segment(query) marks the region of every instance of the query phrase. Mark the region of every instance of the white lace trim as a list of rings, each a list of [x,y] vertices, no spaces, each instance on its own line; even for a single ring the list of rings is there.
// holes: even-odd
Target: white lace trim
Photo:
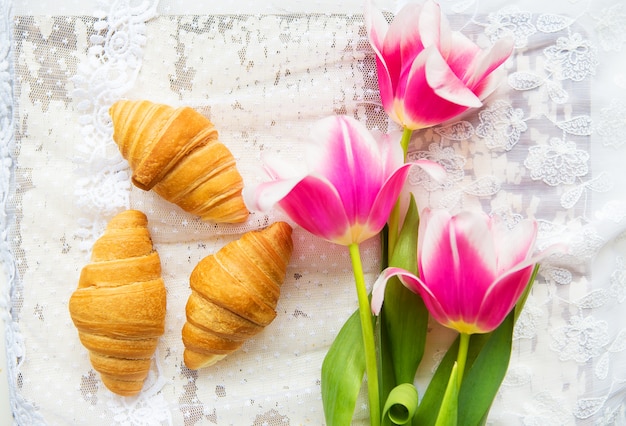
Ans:
[[[6,276],[6,284],[0,294],[0,318],[5,326],[5,335],[6,353],[9,387],[9,397],[12,413],[18,424],[27,424],[38,425],[44,422],[33,404],[25,399],[18,390],[18,379],[20,366],[24,358],[24,341],[18,325],[13,318],[16,297],[22,284],[18,275],[15,260],[9,240],[14,225],[16,212],[11,212],[8,203],[8,199],[13,183],[12,173],[14,162],[13,152],[15,148],[12,66],[12,43],[11,4],[4,0],[0,2],[0,198],[0,228],[2,235],[0,242],[0,258],[3,264]]]
[[[142,49],[146,42],[146,22],[156,16],[157,0],[146,1],[135,4],[128,0],[118,0],[111,5],[108,12],[96,11],[95,34],[90,39],[91,45],[85,62],[80,64],[77,75],[72,79],[76,88],[72,96],[80,112],[80,125],[83,138],[76,150],[80,176],[75,185],[76,201],[80,210],[84,212],[77,235],[81,240],[80,248],[87,251],[103,230],[109,217],[123,209],[129,208],[129,198],[130,182],[127,163],[112,140],[112,125],[108,111],[111,105],[125,94],[134,84],[142,64]],[[153,369],[146,380],[141,394],[136,398],[130,399],[107,393],[106,406],[114,420],[120,424],[172,424],[171,415],[161,391],[167,381],[160,372],[158,352],[154,359]],[[90,395],[90,387],[95,386],[96,376],[83,377],[81,388],[82,395]]]
[[[94,24],[95,35],[91,36],[87,58],[79,67],[77,75],[72,79],[76,88],[72,96],[81,114],[80,123],[83,139],[76,148],[76,162],[79,166],[75,191],[78,207],[85,215],[81,222],[77,237],[82,240],[81,248],[87,250],[104,229],[106,218],[129,206],[130,180],[128,174],[128,165],[119,152],[112,139],[112,127],[108,109],[133,86],[142,64],[142,48],[146,42],[146,21],[156,16],[157,0],[140,2],[136,5],[129,0],[119,0],[110,5],[109,12],[101,11],[94,13],[97,20]]]
[[[619,364],[626,350],[626,329],[607,318],[604,309],[619,310],[626,301],[626,268],[623,253],[614,252],[603,270],[606,279],[595,277],[591,288],[586,277],[591,275],[587,262],[608,248],[608,243],[626,241],[626,204],[619,196],[592,204],[588,200],[619,188],[614,176],[593,171],[592,150],[599,148],[617,155],[624,153],[625,105],[619,98],[605,104],[592,118],[586,104],[566,104],[599,80],[602,54],[623,49],[625,7],[618,5],[591,14],[597,22],[598,46],[585,39],[575,19],[553,14],[536,15],[510,6],[486,17],[480,25],[491,42],[513,33],[518,49],[541,44],[542,48],[510,64],[509,87],[522,96],[494,98],[483,109],[456,122],[421,133],[423,143],[411,158],[429,158],[445,166],[449,179],[442,183],[430,182],[424,175],[411,175],[411,183],[426,189],[434,204],[450,208],[479,203],[513,222],[521,218],[510,210],[510,203],[516,204],[517,211],[542,217],[548,199],[557,203],[550,211],[567,214],[567,222],[541,220],[541,246],[563,239],[565,232],[572,240],[572,255],[558,264],[543,264],[539,279],[515,330],[515,344],[521,347],[540,344],[553,351],[548,359],[569,370],[568,377],[585,370],[585,384],[572,396],[551,395],[535,384],[525,365],[513,366],[506,379],[501,401],[514,400],[516,388],[524,388],[528,397],[514,415],[524,425],[568,424],[578,419],[600,425],[614,424],[624,417],[624,373]],[[111,214],[138,201],[129,196],[128,169],[112,142],[108,107],[132,87],[141,67],[146,33],[145,22],[156,14],[156,1],[134,2],[129,0],[115,2],[108,12],[97,12],[88,57],[73,80],[77,91],[72,95],[81,114],[82,139],[74,154],[80,177],[74,189],[82,216],[78,237],[83,250],[89,249]],[[18,267],[11,255],[11,220],[10,207],[18,203],[8,201],[13,163],[13,116],[8,43],[0,45],[0,84],[0,129],[6,127],[0,147],[1,240],[0,256],[8,268],[12,286],[0,295],[0,312],[5,313],[13,411],[20,424],[43,424],[35,402],[25,400],[18,383],[25,346],[18,324],[4,307],[13,308],[12,316],[19,318],[21,286]],[[171,423],[176,410],[167,411],[163,389],[167,380],[181,380],[161,373],[168,368],[162,351],[139,398],[131,400],[92,391],[99,385],[97,374],[85,370],[80,385],[81,395],[94,405],[104,403],[109,417],[120,423]],[[212,422],[217,416],[206,401],[199,401],[194,373],[182,369],[184,396],[178,387],[179,409],[192,422],[203,417]],[[483,156],[508,157],[507,171],[473,167],[477,159],[471,150],[478,144],[485,145]],[[3,44],[11,34],[11,23],[5,0],[0,0],[2,18],[0,35]],[[547,196],[542,202],[532,200],[532,190],[522,194],[510,189],[523,180],[527,188],[540,188]],[[614,74],[623,78],[612,82],[616,87],[626,87],[624,74]],[[218,399],[226,392],[221,384],[214,388]],[[303,265],[294,265],[300,279]],[[524,98],[536,107],[525,109]],[[590,146],[592,132],[599,144]],[[603,229],[602,221],[614,226]],[[144,61],[149,61],[148,44]],[[186,63],[176,70],[187,70]]]
[[[77,89],[74,95],[79,108],[84,111],[81,121],[81,128],[84,139],[78,149],[78,162],[97,174],[84,174],[77,186],[77,193],[82,194],[80,208],[88,214],[96,212],[111,212],[128,204],[128,180],[124,172],[126,166],[121,160],[119,153],[107,154],[111,131],[106,119],[108,107],[112,99],[120,96],[130,86],[141,64],[141,47],[145,42],[145,21],[156,15],[156,1],[132,7],[129,1],[118,1],[111,5],[109,13],[100,12],[94,27],[97,33],[91,40],[93,44],[89,52],[88,61],[82,65],[74,81]],[[12,412],[17,424],[39,425],[45,423],[35,404],[26,400],[19,391],[19,370],[25,355],[25,344],[18,324],[14,319],[12,313],[18,302],[21,284],[9,239],[17,213],[9,211],[8,199],[13,181],[12,173],[14,162],[12,153],[15,148],[11,42],[11,8],[8,1],[0,1],[0,138],[0,228],[2,235],[0,254],[7,278],[7,285],[0,295],[0,312],[5,325],[9,395]],[[166,382],[156,374],[152,374],[147,381],[147,391],[141,400],[134,401],[132,412],[143,412],[136,407],[164,407],[162,401],[151,401]],[[124,414],[129,409],[122,398],[112,398],[109,407],[122,423],[129,418]],[[100,234],[101,224],[85,219],[81,237]],[[160,415],[152,409],[154,419],[171,423],[168,412]]]

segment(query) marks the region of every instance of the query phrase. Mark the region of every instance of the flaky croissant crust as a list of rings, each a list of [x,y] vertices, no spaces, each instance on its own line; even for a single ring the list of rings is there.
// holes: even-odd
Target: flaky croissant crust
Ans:
[[[166,292],[161,273],[161,266],[158,254],[154,249],[147,225],[147,218],[143,213],[135,210],[129,210],[116,215],[109,223],[104,233],[95,243],[92,250],[91,262],[82,269],[77,288],[70,297],[69,304],[70,317],[78,330],[81,343],[88,349],[92,366],[98,371],[105,386],[113,392],[127,397],[140,391],[149,371],[152,356],[155,351],[159,338],[164,332],[166,305]]]
[[[122,155],[128,162],[133,172],[131,179],[134,185],[144,190],[153,190],[166,200],[176,204],[186,211],[198,216],[207,221],[230,223],[239,223],[245,221],[249,214],[242,197],[243,179],[237,170],[235,158],[227,147],[219,141],[217,130],[211,121],[189,106],[177,108],[144,100],[120,100],[113,104],[110,110],[114,130],[113,137]]]
[[[292,229],[286,222],[277,222],[262,230],[247,232],[239,239],[227,244],[215,254],[207,256],[199,262],[190,275],[191,292],[186,307],[187,320],[182,330],[182,336],[185,347],[184,356],[185,365],[191,369],[197,369],[211,365],[242,346],[245,341],[261,331],[274,320],[281,287],[285,279],[286,271],[293,250]]]

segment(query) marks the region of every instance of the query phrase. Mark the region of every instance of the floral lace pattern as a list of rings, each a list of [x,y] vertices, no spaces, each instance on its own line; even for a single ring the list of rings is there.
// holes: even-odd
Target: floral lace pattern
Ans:
[[[600,397],[596,386],[591,387],[588,395],[580,388],[571,410],[566,409],[565,399],[541,392],[525,403],[522,412],[517,412],[523,425],[546,424],[569,424],[572,418],[598,425],[621,424],[625,408],[619,397],[609,398],[608,394],[624,395],[624,376],[617,373],[611,381],[611,359],[623,351],[623,330],[601,318],[600,312],[624,301],[624,270],[623,255],[617,256],[615,270],[592,290],[583,291],[586,271],[574,266],[572,259],[591,259],[608,245],[616,250],[619,244],[609,243],[596,226],[597,219],[610,220],[624,229],[623,203],[611,199],[592,217],[587,209],[595,196],[612,193],[615,189],[615,176],[605,170],[597,171],[593,168],[590,140],[596,137],[606,148],[617,150],[623,146],[624,106],[622,101],[613,99],[602,108],[596,121],[582,104],[567,104],[575,97],[584,94],[600,65],[600,49],[611,50],[622,42],[607,43],[607,39],[618,40],[624,33],[623,28],[618,29],[620,7],[613,6],[599,12],[603,20],[596,22],[603,43],[598,47],[578,29],[576,18],[552,14],[537,15],[509,6],[487,15],[485,24],[476,19],[492,42],[506,36],[514,36],[520,59],[509,71],[508,81],[510,89],[537,99],[537,106],[529,109],[512,94],[510,99],[499,97],[462,121],[448,124],[424,135],[442,136],[438,142],[428,145],[428,149],[410,153],[410,159],[427,158],[439,162],[449,173],[446,183],[437,188],[420,175],[413,177],[412,184],[425,186],[429,191],[444,190],[440,198],[430,195],[429,201],[437,200],[442,207],[453,208],[482,199],[490,200],[493,213],[502,213],[495,200],[510,200],[520,183],[528,191],[538,191],[547,202],[549,192],[559,208],[579,217],[565,226],[549,221],[544,222],[541,234],[547,243],[559,235],[570,235],[572,260],[560,259],[564,263],[543,264],[535,293],[543,296],[530,299],[516,326],[514,338],[520,348],[526,348],[526,342],[541,342],[540,330],[547,326],[551,336],[545,343],[562,364],[573,362],[591,371],[598,383],[603,383],[605,393]],[[516,364],[510,368],[500,396],[506,400],[507,389],[522,389],[533,383],[533,373]],[[509,157],[509,171],[492,170],[494,174],[479,174],[489,169],[476,166],[484,153],[491,153],[492,164],[497,164],[497,158]],[[550,312],[555,303],[565,303],[579,312],[566,315],[563,324],[552,323]],[[539,40],[543,40],[543,49],[520,53]],[[516,158],[524,169],[514,168],[511,158]],[[542,216],[546,211],[538,204],[535,214]],[[619,14],[608,19],[608,9]],[[533,61],[542,66],[528,66]]]
[[[5,327],[5,336],[10,405],[16,419],[20,419],[29,424],[39,424],[44,419],[35,411],[35,405],[23,397],[18,390],[20,365],[24,357],[24,351],[25,343],[16,321],[16,316],[21,285],[17,272],[17,263],[14,257],[16,253],[10,242],[14,236],[11,231],[16,211],[12,209],[10,201],[12,194],[11,187],[14,183],[12,175],[15,153],[13,95],[13,60],[11,48],[11,36],[10,5],[6,2],[0,2],[0,229],[2,237],[0,241],[0,257],[9,285],[1,289],[0,298],[0,317]]]
[[[524,113],[522,109],[518,108],[514,108],[509,104],[503,101],[499,100],[479,112],[479,117],[480,123],[476,129],[477,135],[485,140],[486,146],[490,149],[503,149],[509,151],[518,143],[523,132],[527,131],[527,126],[524,120]]]
[[[90,219],[85,218],[81,221],[85,226],[78,230],[77,235],[84,239],[83,247],[89,248],[104,229],[105,222],[93,220],[100,217],[109,218],[121,208],[128,208],[130,183],[126,163],[112,141],[112,128],[108,111],[113,102],[121,97],[132,87],[141,66],[142,49],[146,42],[146,21],[155,16],[157,1],[141,3],[137,6],[131,6],[130,2],[120,1],[112,5],[110,11],[96,11],[97,18],[93,24],[94,33],[89,37],[90,45],[87,56],[72,79],[75,87],[72,95],[81,114],[80,120],[82,140],[78,143],[76,161],[82,169],[76,186],[77,204],[86,213],[92,215]]]
[[[532,22],[533,14],[527,11],[521,11],[517,6],[509,6],[494,13],[490,13],[487,18],[489,22],[485,29],[485,34],[494,42],[504,37],[511,36],[515,39],[515,48],[524,48],[528,43],[528,37],[534,34],[537,30],[535,26]]]
[[[76,424],[291,424],[323,422],[318,372],[326,349],[355,306],[348,256],[339,248],[317,240],[297,228],[294,233],[295,250],[274,324],[214,368],[194,372],[184,367],[179,334],[188,290],[187,276],[197,262],[243,232],[263,226],[279,217],[254,215],[244,226],[206,225],[156,197],[129,185],[129,170],[112,141],[108,107],[122,96],[192,105],[219,125],[220,140],[232,148],[246,182],[260,180],[259,157],[268,151],[294,158],[302,155],[300,144],[314,120],[333,113],[349,114],[365,122],[371,129],[394,130],[378,101],[374,61],[359,14],[171,14],[166,6],[159,15],[157,1],[133,2],[120,0],[94,11],[92,16],[15,16],[1,0],[0,45],[0,185],[2,196],[2,257],[11,285],[0,297],[0,312],[5,313],[12,410],[19,424],[71,423]],[[626,105],[621,96],[626,85],[623,69],[610,68],[626,43],[626,8],[615,0],[593,0],[557,14],[537,12],[496,2],[488,8],[476,1],[459,1],[452,5],[454,22],[466,35],[486,45],[508,36],[515,38],[515,53],[506,66],[507,79],[483,107],[447,124],[415,132],[408,159],[435,160],[447,170],[446,181],[434,182],[414,168],[409,181],[421,204],[454,209],[477,206],[513,224],[527,215],[541,220],[539,249],[558,240],[570,244],[569,255],[546,261],[514,332],[514,357],[488,422],[493,425],[522,424],[618,425],[626,422],[624,360],[626,356],[626,328],[617,320],[626,300],[626,202],[620,191],[626,181],[623,165]],[[168,292],[167,330],[159,345],[144,391],[134,399],[117,397],[106,390],[91,367],[67,314],[67,301],[92,245],[113,213],[129,207],[146,211],[161,260]],[[373,282],[378,271],[379,249],[376,240],[362,247],[367,280]],[[430,335],[442,344],[426,357],[421,385],[444,354],[446,335]],[[357,406],[356,419],[367,417],[364,399]],[[75,211],[66,213],[65,201],[72,200]]]
[[[566,326],[553,330],[553,340],[552,349],[559,353],[559,357],[562,361],[573,360],[579,363],[583,363],[601,354],[604,346],[608,343],[608,325],[606,322],[597,320],[592,317],[580,317],[576,316],[571,318],[570,323]]]
[[[558,138],[551,138],[548,145],[544,146],[534,146],[529,149],[529,156],[523,163],[530,171],[530,175],[533,180],[541,180],[551,186],[555,186],[563,184],[571,184],[575,183],[577,177],[585,176],[588,172],[588,166],[589,154],[585,151],[577,149],[575,143],[570,141],[564,141]]]
[[[582,35],[577,32],[567,37],[559,37],[555,45],[549,47],[544,50],[544,55],[547,57],[546,68],[556,79],[561,80],[570,79],[574,81],[581,81],[590,75],[594,75],[598,63],[596,57],[596,49],[592,46],[588,40],[583,39]]]

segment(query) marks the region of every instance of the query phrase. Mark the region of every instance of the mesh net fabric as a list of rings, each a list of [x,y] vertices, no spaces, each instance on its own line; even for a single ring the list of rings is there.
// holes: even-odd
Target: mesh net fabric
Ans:
[[[312,123],[330,114],[350,114],[374,129],[393,131],[378,98],[375,66],[359,7],[325,13],[295,12],[261,6],[245,13],[212,13],[149,2],[114,4],[79,15],[2,14],[13,50],[6,49],[7,69],[14,77],[3,117],[11,122],[2,145],[4,206],[8,216],[2,258],[13,270],[7,294],[7,345],[12,409],[19,424],[323,424],[319,376],[322,360],[335,335],[357,305],[347,251],[295,229],[295,250],[283,287],[276,320],[237,352],[210,368],[192,372],[182,364],[181,330],[188,293],[188,276],[198,261],[244,233],[283,218],[280,213],[254,214],[244,225],[205,224],[158,197],[129,185],[129,170],[112,141],[108,106],[118,98],[147,99],[168,104],[193,106],[212,120],[235,157],[247,185],[261,181],[260,154],[270,151],[297,162]],[[410,158],[430,158],[447,167],[448,180],[437,185],[418,173],[410,176],[420,204],[452,208],[476,206],[514,222],[529,215],[541,219],[541,244],[565,240],[572,246],[572,256],[545,265],[516,330],[511,367],[489,418],[492,424],[594,424],[620,424],[624,412],[626,333],[618,312],[626,301],[624,231],[626,205],[617,187],[626,180],[616,157],[623,156],[624,105],[611,91],[625,89],[622,70],[607,67],[600,76],[600,64],[618,65],[612,56],[626,41],[619,17],[626,17],[618,3],[598,2],[593,17],[585,17],[583,6],[567,15],[534,12],[493,2],[472,16],[469,3],[445,4],[453,26],[485,46],[507,34],[515,36],[516,52],[505,68],[509,78],[483,108],[445,125],[416,133]],[[92,369],[69,316],[67,304],[92,245],[112,215],[127,207],[146,212],[155,245],[161,257],[168,296],[167,324],[143,392],[135,398],[120,398],[108,392]],[[430,334],[432,343],[418,374],[420,392],[453,335],[433,323]],[[367,283],[373,283],[381,255],[375,238],[362,246]],[[356,422],[366,419],[365,397],[357,403]]]

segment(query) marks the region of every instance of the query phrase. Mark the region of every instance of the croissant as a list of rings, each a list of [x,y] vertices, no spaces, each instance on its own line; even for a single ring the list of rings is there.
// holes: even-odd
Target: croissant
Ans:
[[[218,133],[211,121],[190,107],[176,108],[143,100],[139,101],[121,100],[113,104],[109,111],[113,125],[113,138],[132,171],[132,183],[143,190],[152,190],[168,201],[176,204],[184,210],[207,221],[229,223],[239,223],[245,221],[249,214],[242,198],[243,180],[236,167],[236,161],[229,149],[218,140]]]
[[[159,337],[164,333],[166,306],[166,292],[161,273],[160,257],[153,247],[147,224],[147,218],[141,211],[127,210],[115,216],[108,224],[104,233],[95,243],[92,250],[91,262],[82,269],[77,288],[70,297],[69,308],[71,318],[78,331],[80,341],[88,351],[93,368],[100,373],[103,384],[114,393],[125,396],[137,394],[142,388],[150,367],[151,358],[155,351]]]
[[[277,314],[275,310],[293,248],[292,229],[286,222],[277,222],[262,230],[246,232],[240,239],[230,242],[214,254],[206,257],[197,264],[190,276],[190,286],[192,291],[186,304],[186,322],[182,329],[182,339],[185,347],[183,356],[185,365],[190,369],[194,370],[214,364],[242,346],[247,339],[261,331],[274,320]]]

